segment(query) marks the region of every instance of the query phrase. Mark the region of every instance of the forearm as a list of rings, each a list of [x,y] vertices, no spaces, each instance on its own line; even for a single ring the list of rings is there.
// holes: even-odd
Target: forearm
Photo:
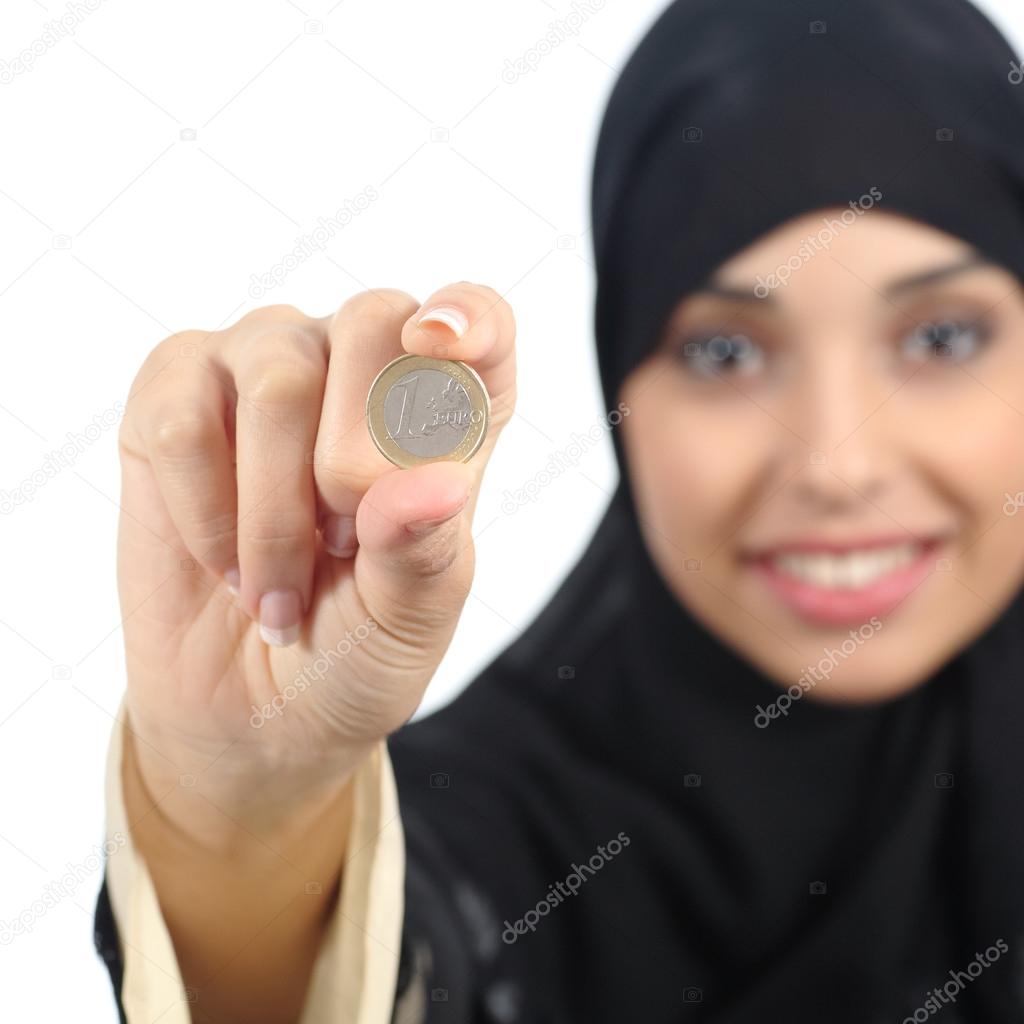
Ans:
[[[351,772],[339,774],[335,780],[312,779],[297,797],[292,779],[254,777],[242,786],[229,759],[180,776],[181,758],[173,765],[133,738],[130,730],[125,743],[122,768],[125,805],[134,841],[150,872],[174,946],[195,1022],[273,1024],[298,1021],[315,959],[339,889],[352,814]]]

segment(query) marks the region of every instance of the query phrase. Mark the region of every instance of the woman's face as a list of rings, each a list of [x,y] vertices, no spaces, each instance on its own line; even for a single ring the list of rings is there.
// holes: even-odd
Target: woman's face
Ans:
[[[796,684],[811,698],[852,702],[891,698],[918,685],[1002,613],[1024,580],[1024,510],[1012,498],[1024,489],[1024,292],[1012,274],[994,265],[968,265],[972,247],[930,226],[876,208],[837,232],[827,251],[810,252],[804,242],[842,209],[827,209],[789,221],[727,261],[712,278],[712,290],[688,294],[673,313],[659,349],[627,378],[619,396],[629,409],[620,426],[645,541],[671,589],[705,626],[786,689]],[[772,278],[784,266],[787,284]]]

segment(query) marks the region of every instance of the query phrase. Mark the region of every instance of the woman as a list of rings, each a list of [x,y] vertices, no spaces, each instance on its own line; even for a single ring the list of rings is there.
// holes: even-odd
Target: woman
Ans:
[[[130,1019],[246,1021],[583,1021],[835,1022],[1024,1020],[1022,662],[1021,412],[1024,396],[1024,94],[1012,82],[1013,50],[967,0],[826,0],[808,11],[749,0],[678,0],[650,28],[615,85],[598,139],[592,194],[598,359],[622,480],[588,549],[538,619],[447,708],[405,726],[449,640],[472,577],[471,515],[480,473],[514,404],[513,319],[492,291],[461,281],[420,304],[403,292],[363,293],[325,319],[271,306],[223,332],[172,337],[154,352],[134,385],[122,436],[125,491],[119,566],[129,670],[126,726],[112,744],[111,817],[130,824],[132,844],[111,857],[97,910],[98,941]],[[378,368],[403,350],[466,360],[483,375],[495,415],[485,449],[472,461],[394,470],[372,449],[360,416],[368,385]]]

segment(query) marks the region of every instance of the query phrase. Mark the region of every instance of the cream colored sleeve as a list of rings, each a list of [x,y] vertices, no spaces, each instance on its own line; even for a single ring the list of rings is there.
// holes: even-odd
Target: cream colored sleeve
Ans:
[[[394,777],[386,743],[382,741],[356,772],[353,822],[338,901],[315,964],[303,1014],[298,1024],[389,1024],[392,1018],[404,909],[405,848]],[[189,1024],[190,1018],[174,950],[146,864],[135,848],[127,822],[122,789],[121,762],[127,718],[126,704],[123,699],[111,734],[106,767],[106,821],[108,894],[120,939],[123,962],[122,1004],[129,1024]]]

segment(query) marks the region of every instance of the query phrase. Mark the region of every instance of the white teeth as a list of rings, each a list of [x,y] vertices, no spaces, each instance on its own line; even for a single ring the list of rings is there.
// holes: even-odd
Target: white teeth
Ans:
[[[774,567],[781,572],[817,586],[846,589],[862,588],[914,561],[921,554],[922,546],[918,543],[907,543],[890,547],[856,551],[845,554],[813,553],[789,553],[776,555],[772,560]]]

